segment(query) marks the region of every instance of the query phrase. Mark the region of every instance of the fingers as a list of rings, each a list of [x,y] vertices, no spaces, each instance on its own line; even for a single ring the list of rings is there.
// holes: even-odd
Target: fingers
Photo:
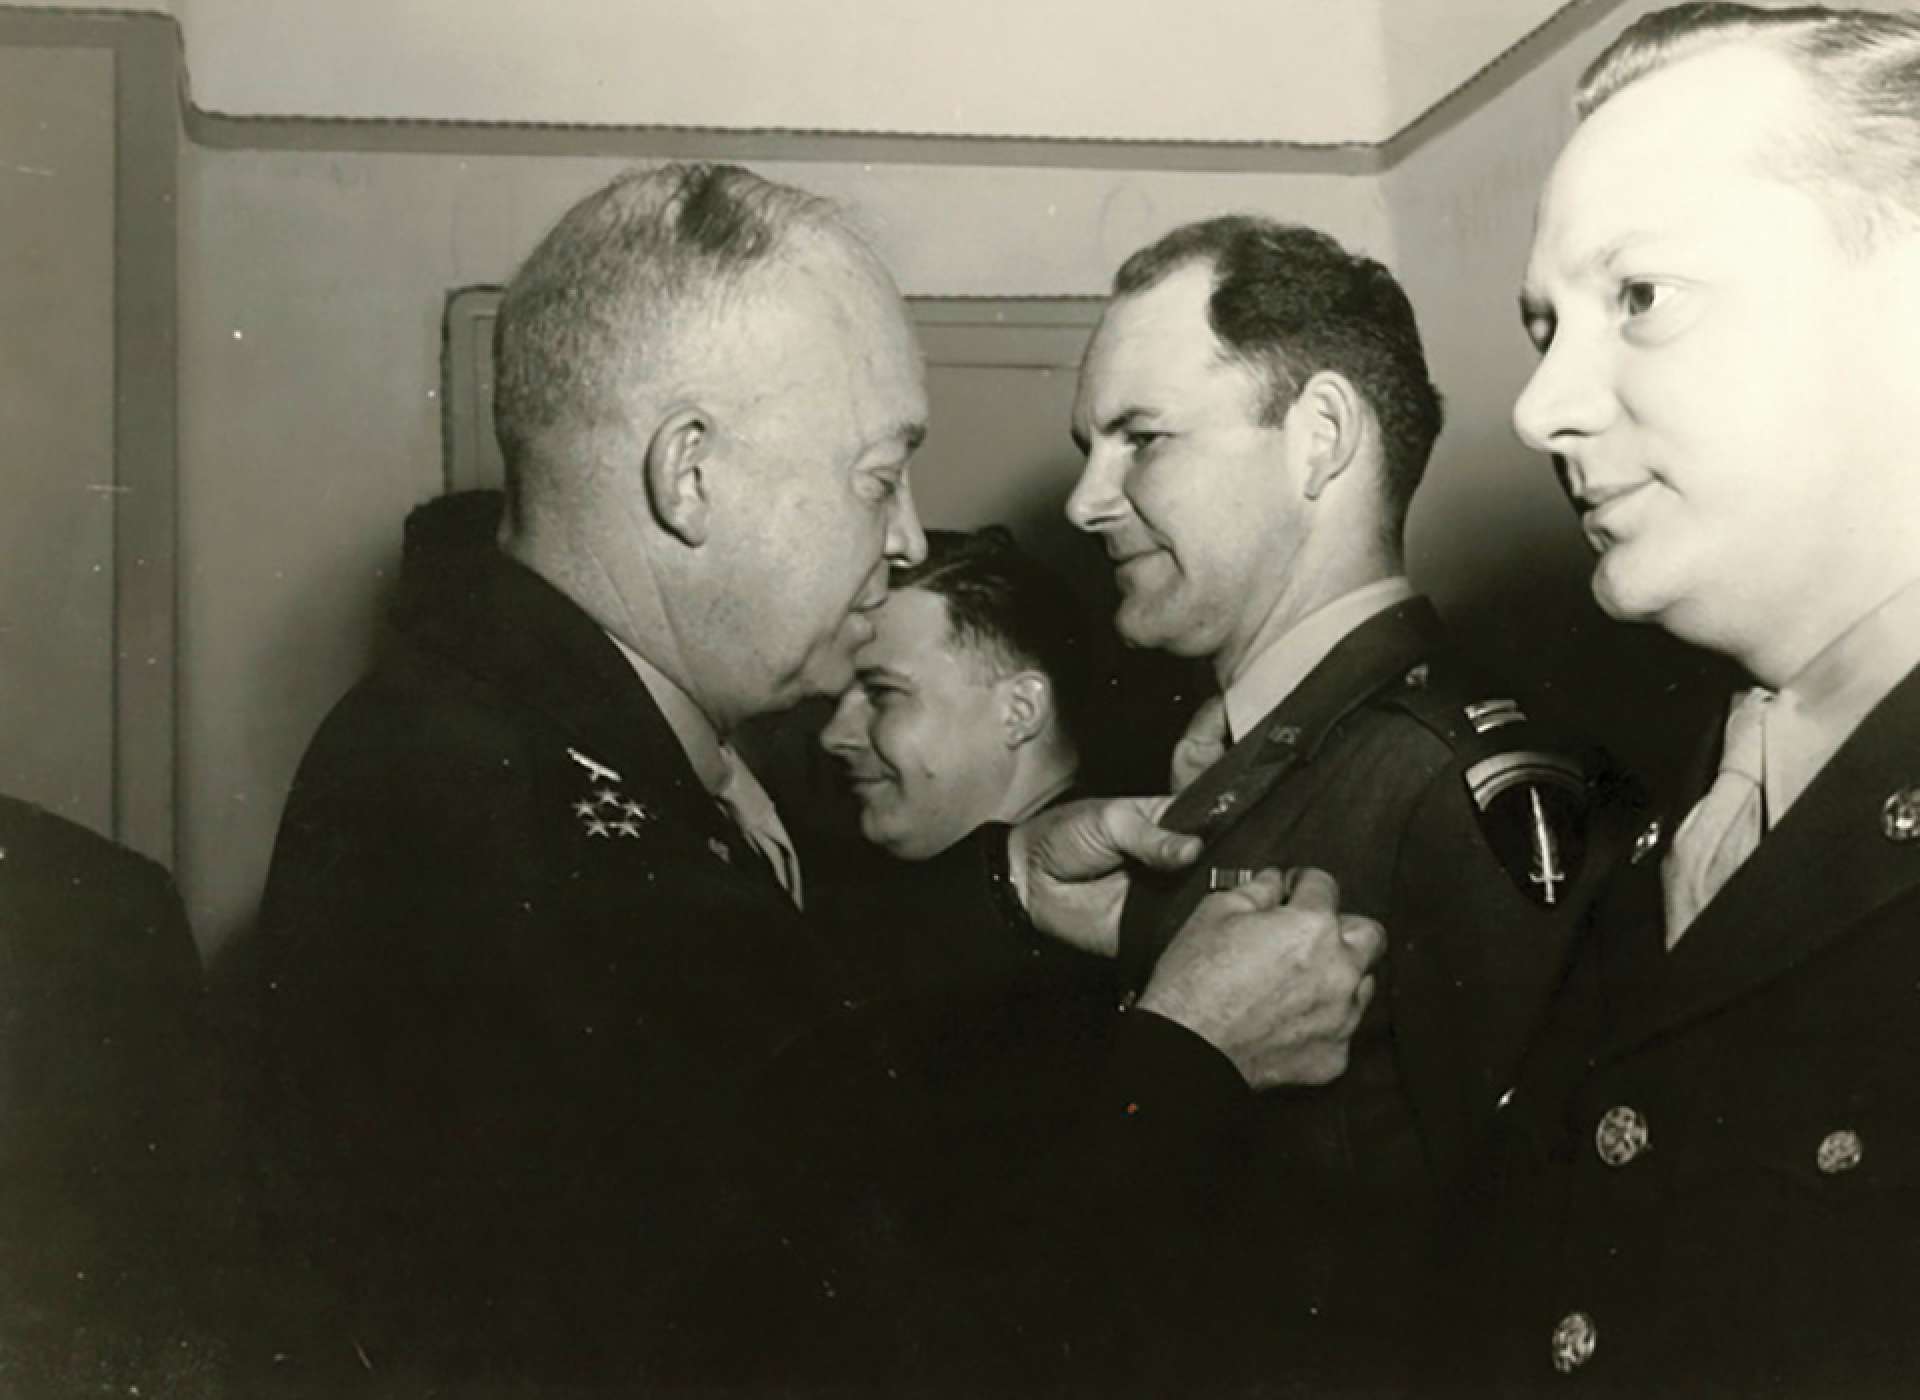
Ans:
[[[1105,804],[1102,815],[1106,833],[1115,849],[1124,856],[1155,869],[1170,870],[1182,868],[1198,857],[1202,843],[1197,836],[1167,831],[1156,824],[1156,819],[1165,809],[1171,799],[1158,797],[1117,799]]]
[[[1302,867],[1290,872],[1288,906],[1308,912],[1316,912],[1331,915],[1336,914],[1338,909],[1339,889],[1337,881],[1325,871],[1311,867]]]
[[[1386,945],[1385,931],[1377,921],[1354,915],[1341,915],[1339,921],[1340,940],[1355,957],[1360,968],[1370,967],[1384,952]]]

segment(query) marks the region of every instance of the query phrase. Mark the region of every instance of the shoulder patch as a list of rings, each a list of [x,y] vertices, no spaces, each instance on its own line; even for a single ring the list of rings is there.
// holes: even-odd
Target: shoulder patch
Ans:
[[[1586,854],[1587,785],[1583,768],[1567,757],[1542,750],[1511,750],[1487,756],[1465,768],[1464,779],[1489,845],[1522,892],[1542,907],[1558,908],[1579,873]]]

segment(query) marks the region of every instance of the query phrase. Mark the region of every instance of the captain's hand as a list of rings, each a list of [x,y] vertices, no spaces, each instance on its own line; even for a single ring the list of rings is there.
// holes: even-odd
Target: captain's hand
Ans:
[[[1008,873],[1035,927],[1082,951],[1113,957],[1117,948],[1119,915],[1126,897],[1128,862],[1171,871],[1192,863],[1202,847],[1199,838],[1165,831],[1154,823],[1171,799],[1159,797],[1077,801],[1053,807],[1014,827],[1008,836]]]
[[[1338,886],[1330,874],[1303,868],[1290,880],[1270,867],[1239,888],[1210,895],[1200,903],[1163,955],[1136,1006],[1184,1025],[1227,1055],[1254,1089],[1328,1083],[1345,1071],[1350,1041],[1375,988],[1369,969],[1385,949],[1384,932],[1376,921],[1338,913]]]

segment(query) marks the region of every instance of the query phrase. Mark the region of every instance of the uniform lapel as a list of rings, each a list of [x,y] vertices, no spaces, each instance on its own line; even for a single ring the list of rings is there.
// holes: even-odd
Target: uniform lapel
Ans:
[[[1695,1019],[1793,970],[1897,896],[1920,885],[1920,841],[1888,839],[1884,809],[1893,794],[1920,786],[1920,670],[1908,676],[1861,724],[1781,821],[1703,911],[1669,956],[1656,994],[1625,1005],[1607,1051],[1614,1055]],[[1657,892],[1651,919],[1659,921]]]
[[[1162,951],[1208,886],[1208,854],[1254,812],[1261,810],[1269,849],[1277,845],[1306,802],[1295,803],[1290,813],[1275,813],[1270,804],[1282,782],[1310,764],[1338,723],[1381,690],[1402,680],[1410,667],[1433,652],[1442,633],[1441,623],[1428,600],[1416,597],[1384,610],[1348,634],[1306,678],[1218,761],[1178,795],[1159,820],[1162,827],[1202,835],[1207,847],[1195,868],[1173,879],[1136,874],[1121,916],[1119,966],[1123,986],[1142,986]]]

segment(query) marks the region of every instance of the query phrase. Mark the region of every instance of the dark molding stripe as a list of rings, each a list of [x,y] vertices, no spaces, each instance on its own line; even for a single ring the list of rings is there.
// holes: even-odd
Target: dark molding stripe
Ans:
[[[1321,144],[1289,142],[1175,141],[688,127],[381,118],[240,115],[205,110],[192,103],[183,74],[182,105],[186,133],[195,143],[211,149],[524,156],[604,156],[631,160],[694,159],[745,162],[812,162],[1147,170],[1194,172],[1366,175],[1383,173],[1499,95],[1553,53],[1621,7],[1626,0],[1569,0],[1559,10],[1383,141]],[[0,6],[0,14],[68,16],[80,14],[172,29],[179,44],[177,20],[152,12],[26,11]]]

